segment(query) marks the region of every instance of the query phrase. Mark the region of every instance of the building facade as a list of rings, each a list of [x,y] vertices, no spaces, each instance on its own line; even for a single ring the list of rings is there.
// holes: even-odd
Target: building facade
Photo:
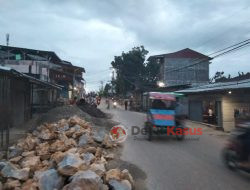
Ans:
[[[50,76],[51,78],[51,80],[60,85],[64,87],[63,88],[61,92],[61,97],[66,98],[71,98],[75,97],[82,98],[85,93],[84,84],[83,73],[85,72],[84,68],[75,66],[70,63],[71,62],[66,61],[62,61],[60,64],[61,70],[51,70]]]
[[[50,79],[50,70],[60,70],[60,66],[57,64],[59,64],[61,60],[60,59],[54,52],[48,51],[37,50],[24,48],[4,46],[0,46],[0,58],[1,64],[7,67],[14,69],[19,72],[23,73],[41,80],[49,82],[53,82]]]
[[[225,131],[230,131],[235,128],[236,125],[242,122],[250,121],[250,79],[245,80],[230,82],[225,82],[210,84],[178,91],[177,92],[186,94],[188,98],[188,115],[190,120],[206,123],[217,126]]]
[[[187,48],[173,53],[150,56],[148,60],[153,61],[160,63],[160,80],[165,83],[165,86],[170,87],[168,86],[189,85],[195,86],[205,84],[209,82],[209,66],[211,58],[207,56],[193,50]]]
[[[84,88],[84,84],[83,73],[85,72],[84,68],[75,66],[67,61],[61,60],[57,54],[51,51],[38,50],[16,47],[4,46],[0,45],[0,61],[3,66],[9,67],[17,71],[28,75],[38,79],[44,81],[48,82],[52,84],[58,84],[62,86],[62,91],[61,89],[59,96],[65,98],[82,97],[85,91]],[[46,89],[42,91],[38,88],[34,93],[35,93],[34,97],[38,105],[40,100],[40,104],[44,104],[45,100],[41,97],[53,97],[55,93],[47,92]],[[47,103],[51,103],[50,99]],[[46,94],[49,93],[49,95]]]

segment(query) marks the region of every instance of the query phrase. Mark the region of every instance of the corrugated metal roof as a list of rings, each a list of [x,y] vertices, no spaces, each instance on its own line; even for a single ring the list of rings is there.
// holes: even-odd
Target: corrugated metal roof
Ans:
[[[16,55],[9,52],[10,53],[8,53],[4,51],[1,51],[0,49],[0,58],[8,58],[9,57],[10,58],[15,56]]]
[[[15,55],[18,54],[24,54],[29,55],[25,58],[29,57],[28,58],[32,60],[34,59],[37,60],[35,59],[41,60],[39,59],[44,58],[47,60],[51,63],[62,65],[70,66],[78,68],[81,68],[82,71],[85,72],[85,69],[81,67],[74,66],[69,62],[64,60],[63,62],[60,58],[59,58],[55,52],[49,51],[40,50],[30,49],[25,48],[15,47],[0,45],[0,57],[3,58],[7,58],[8,56],[7,52],[9,51],[9,57],[17,56]],[[35,57],[38,56],[40,57]]]
[[[63,60],[61,63],[67,65],[71,65],[72,67],[72,63],[68,61]]]
[[[9,71],[12,69],[10,67],[0,66],[0,70]]]
[[[170,58],[197,58],[210,60],[213,59],[205,55],[191,49],[187,48],[185,49],[183,49],[179,51],[171,53],[157,55],[151,56],[147,59],[149,60],[155,57],[155,58],[159,57]]]
[[[53,84],[39,79],[33,77],[22,73],[22,76],[29,79],[30,81],[30,82],[38,84],[43,84],[41,85],[49,86],[54,88],[61,89],[64,87],[62,86],[57,84]]]
[[[27,56],[33,60],[44,61],[46,61],[49,60],[41,56],[31,54],[27,54]]]
[[[46,86],[48,86],[58,89],[62,89],[63,87],[63,86],[56,84],[54,84],[44,81],[41,80],[25,74],[19,72],[9,67],[1,66],[0,67],[0,71],[7,72],[5,73],[10,73],[14,76],[18,76],[19,77],[28,79],[31,83],[34,83]]]
[[[14,54],[24,54],[22,53],[36,55],[43,57],[47,57],[51,62],[56,63],[60,63],[61,61],[61,60],[57,55],[55,52],[51,51],[38,50],[25,48],[16,47],[0,45],[0,49],[1,51],[5,51],[5,52],[9,51]]]
[[[249,88],[250,90],[250,79],[245,80],[230,82],[224,82],[209,84],[196,87],[186,89],[178,91],[175,92],[182,93],[195,93],[204,92],[217,91],[221,91],[237,89],[244,89]]]

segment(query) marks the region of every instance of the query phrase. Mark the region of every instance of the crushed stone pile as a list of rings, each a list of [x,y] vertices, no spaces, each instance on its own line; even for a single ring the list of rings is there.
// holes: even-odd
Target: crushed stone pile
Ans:
[[[114,151],[119,145],[110,140],[109,136],[102,130],[94,130],[89,123],[76,116],[66,119],[62,119],[56,123],[44,124],[36,128],[32,133],[28,133],[25,139],[20,139],[16,145],[10,147],[9,155],[9,159],[0,161],[0,189],[9,190],[17,190],[21,189],[26,190],[53,190],[58,189],[69,190],[73,189],[82,190],[129,190],[133,189],[134,181],[128,170],[121,170],[117,168],[108,170],[106,169],[106,165],[115,158]]]
[[[49,112],[43,114],[39,119],[41,124],[46,122],[49,123],[56,122],[62,119],[68,118],[72,117],[76,115],[80,117],[85,119],[85,120],[89,121],[91,120],[91,116],[88,114],[84,112],[76,106],[74,105],[63,105],[65,106],[60,106],[52,109],[48,111]]]
[[[99,109],[95,106],[90,104],[82,99],[77,102],[77,106],[84,112],[88,113],[90,116],[100,118],[105,118],[107,117],[106,114]]]

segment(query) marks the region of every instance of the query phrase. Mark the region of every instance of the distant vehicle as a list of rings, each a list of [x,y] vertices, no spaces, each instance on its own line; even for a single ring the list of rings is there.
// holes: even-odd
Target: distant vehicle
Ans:
[[[110,109],[110,101],[107,97],[106,102],[107,107],[105,108]]]
[[[244,171],[248,173],[250,173],[249,147],[250,133],[250,122],[246,122],[248,123],[243,123],[236,126],[237,128],[232,131],[231,134],[230,138],[229,138],[226,146],[223,150],[223,158],[224,162],[229,169],[234,170],[239,170]],[[246,164],[247,162],[248,167],[245,166],[241,164],[243,159]]]
[[[183,140],[184,138],[184,134],[183,132],[186,127],[184,125],[184,117],[176,115],[176,109],[178,105],[176,102],[176,98],[177,94],[170,93],[156,92],[147,92],[149,93],[143,95],[146,97],[147,106],[146,104],[147,110],[147,121],[145,122],[145,126],[148,136],[148,140],[151,141],[154,134],[164,133],[168,134],[170,134],[166,132],[170,129],[173,129],[173,132],[171,134],[176,136],[177,140]],[[179,131],[183,131],[181,132],[179,134]]]
[[[113,108],[116,108],[117,106],[117,101],[115,99],[113,103]]]
[[[97,106],[99,106],[101,102],[101,97],[99,96],[96,97],[96,102]]]

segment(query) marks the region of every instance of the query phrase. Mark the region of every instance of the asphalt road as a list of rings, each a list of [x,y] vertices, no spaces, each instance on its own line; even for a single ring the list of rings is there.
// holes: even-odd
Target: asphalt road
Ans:
[[[119,122],[128,128],[129,135],[124,145],[121,158],[136,165],[144,171],[147,175],[146,184],[148,190],[229,190],[250,190],[250,179],[248,175],[228,170],[223,164],[221,157],[221,151],[227,138],[216,135],[212,135],[205,132],[201,137],[188,137],[190,138],[183,141],[178,141],[172,137],[164,137],[154,138],[152,142],[147,141],[145,135],[137,135],[135,136],[131,134],[131,126],[137,126],[142,128],[145,120],[145,114],[136,112],[125,111],[120,108],[108,110],[113,115],[113,119]]]

